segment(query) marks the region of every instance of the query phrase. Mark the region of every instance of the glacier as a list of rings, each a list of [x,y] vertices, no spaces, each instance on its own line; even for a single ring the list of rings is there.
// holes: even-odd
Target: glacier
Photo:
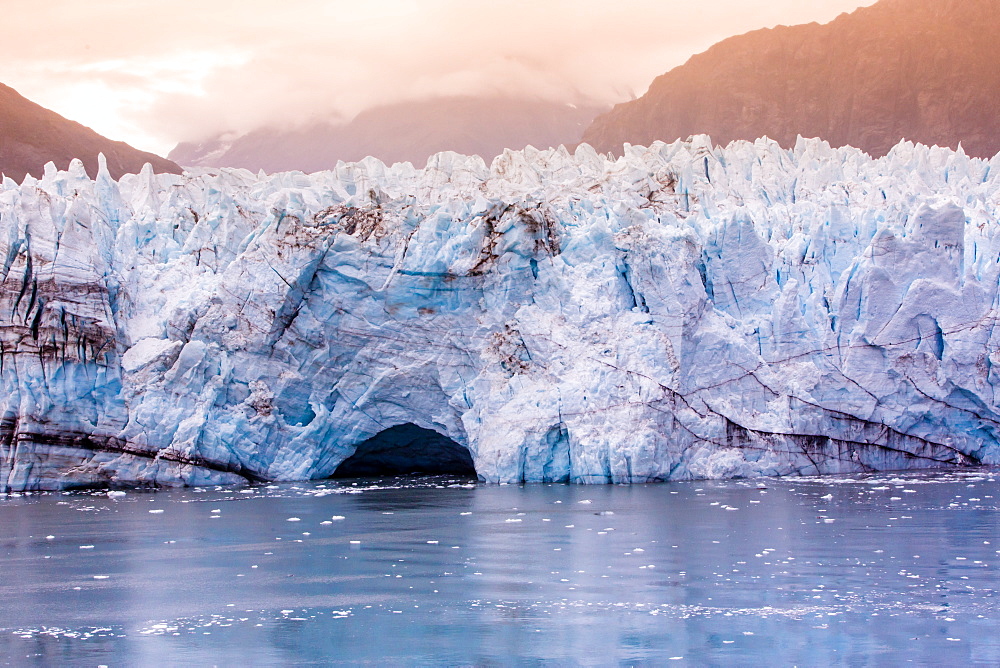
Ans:
[[[802,138],[789,150],[765,139],[717,147],[704,136],[627,150],[615,160],[590,148],[508,151],[487,165],[479,158],[441,152],[422,169],[370,159],[318,173],[253,174],[244,170],[193,170],[181,175],[142,173],[113,180],[105,168],[91,181],[80,164],[0,186],[0,307],[0,492],[114,485],[185,485],[327,478],[362,444],[403,426],[430,430],[468,454],[482,481],[606,483],[849,472],[1000,463],[997,318],[1000,289],[1000,158],[976,160],[959,151],[900,142],[884,159]]]

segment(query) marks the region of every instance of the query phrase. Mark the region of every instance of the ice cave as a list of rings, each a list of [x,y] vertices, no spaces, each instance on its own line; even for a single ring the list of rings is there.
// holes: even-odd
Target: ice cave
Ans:
[[[451,439],[432,430],[423,428],[411,423],[407,423],[391,427],[360,443],[355,452],[338,466],[332,477],[337,478],[354,478],[392,476],[419,473],[429,475],[445,474],[476,477],[476,472],[469,450]]]

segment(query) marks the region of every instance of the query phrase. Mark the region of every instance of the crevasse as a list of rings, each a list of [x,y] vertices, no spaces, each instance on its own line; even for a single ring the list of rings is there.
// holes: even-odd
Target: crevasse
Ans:
[[[786,151],[767,139],[715,148],[706,136],[687,141],[629,148],[615,161],[590,149],[506,152],[489,166],[476,157],[439,153],[422,169],[369,159],[315,174],[204,170],[185,174],[87,178],[80,165],[0,187],[0,491],[112,484],[191,484],[328,477],[364,442],[394,427],[429,429],[468,450],[480,479],[493,482],[554,481],[597,483],[860,471],[998,462],[997,325],[1000,266],[998,162],[970,159],[961,152],[902,143],[883,159],[809,139]]]

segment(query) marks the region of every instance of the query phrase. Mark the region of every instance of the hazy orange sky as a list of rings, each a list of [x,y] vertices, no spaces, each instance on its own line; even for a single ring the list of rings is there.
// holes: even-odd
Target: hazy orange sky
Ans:
[[[874,0],[624,0],[601,2],[586,0],[551,0],[492,2],[469,0],[324,1],[320,0],[39,0],[0,0],[4,29],[0,47],[0,80],[34,101],[115,139],[124,140],[139,148],[165,154],[179,141],[200,139],[222,131],[244,132],[266,124],[294,125],[314,118],[336,116],[347,118],[373,105],[443,94],[520,93],[567,101],[587,99],[612,103],[643,93],[652,79],[723,38],[761,27],[831,20],[840,13],[873,4]]]

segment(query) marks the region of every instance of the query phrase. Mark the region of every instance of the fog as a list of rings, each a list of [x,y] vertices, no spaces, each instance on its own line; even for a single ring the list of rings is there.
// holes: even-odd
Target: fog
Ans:
[[[0,0],[6,31],[0,46],[0,80],[33,100],[114,139],[122,139],[140,148],[165,154],[180,140],[198,140],[223,131],[241,133],[265,125],[293,126],[317,118],[350,118],[363,109],[382,104],[441,95],[522,95],[569,102],[618,102],[643,93],[652,79],[723,38],[761,27],[828,20],[874,0],[703,0],[699,3],[669,0],[482,2],[467,0],[433,0],[359,3],[315,0],[276,3],[271,0],[176,0],[165,2],[46,0],[44,12],[36,4]]]

